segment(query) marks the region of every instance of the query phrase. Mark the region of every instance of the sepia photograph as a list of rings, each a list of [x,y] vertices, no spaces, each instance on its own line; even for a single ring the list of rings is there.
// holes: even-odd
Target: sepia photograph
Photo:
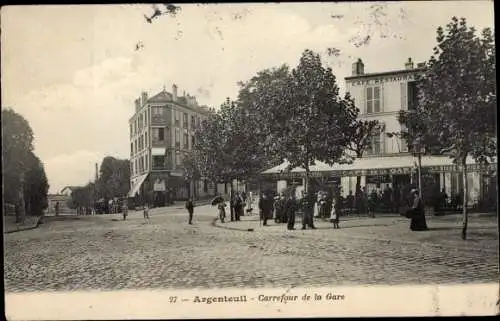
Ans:
[[[1,7],[1,87],[3,242],[5,311],[7,320],[163,319],[277,317],[446,316],[498,315],[500,311],[497,146],[496,58],[493,1],[370,1],[366,2],[188,3],[68,5],[10,5]]]

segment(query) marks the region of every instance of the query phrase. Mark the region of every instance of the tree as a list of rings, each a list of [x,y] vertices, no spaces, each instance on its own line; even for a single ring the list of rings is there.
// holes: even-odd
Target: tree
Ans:
[[[360,110],[356,107],[353,99],[352,99],[348,93],[344,99],[351,122],[347,132],[349,139],[349,143],[347,146],[347,150],[353,152],[356,158],[361,158],[366,150],[371,145],[371,137],[375,131],[380,127],[380,122],[377,120],[364,120],[359,118]],[[357,176],[356,179],[355,204],[358,204],[361,188],[361,176]]]
[[[128,194],[130,186],[130,164],[128,160],[117,159],[108,155],[103,160],[100,167],[99,176],[97,183],[97,194],[101,197],[107,199],[111,199],[115,197],[122,197]]]
[[[200,180],[202,176],[201,177],[200,163],[197,150],[192,150],[190,153],[186,154],[182,162],[184,177],[185,182],[188,186],[188,198],[192,196],[196,198],[196,187],[194,190],[195,195],[191,195],[191,183]]]
[[[346,133],[350,118],[346,104],[339,96],[339,89],[331,68],[323,68],[319,55],[310,50],[305,50],[300,59],[299,65],[292,71],[286,82],[274,96],[266,98],[275,109],[271,110],[276,116],[270,119],[270,139],[275,143],[273,148],[280,157],[289,161],[289,168],[300,167],[305,168],[305,191],[308,192],[309,187],[310,167],[318,160],[331,164],[341,161],[345,149],[349,143]]]
[[[440,146],[440,153],[447,153],[461,169],[464,189],[463,210],[462,239],[466,240],[468,223],[467,200],[468,189],[467,182],[467,167],[466,160],[469,155],[481,163],[486,163],[496,155],[497,144],[496,133],[496,83],[495,79],[496,69],[494,39],[492,32],[489,28],[483,30],[481,36],[476,36],[476,30],[472,27],[468,27],[465,18],[458,19],[454,16],[445,31],[441,26],[437,30],[437,45],[418,84],[419,96],[419,103],[423,112],[422,117],[429,134],[437,138]]]
[[[26,179],[24,187],[25,203],[25,207],[28,213],[32,215],[38,216],[42,215],[44,210],[48,208],[48,201],[47,196],[49,188],[48,179],[47,179],[43,164],[40,160],[34,153],[30,152],[26,161],[27,165]]]
[[[24,184],[28,167],[27,161],[33,149],[33,141],[34,139],[33,132],[27,120],[22,116],[9,108],[2,110],[2,136],[3,184],[9,188],[4,189],[4,202],[15,204],[17,209],[16,212],[18,221],[24,221],[25,217]]]
[[[71,194],[71,203],[69,207],[71,208],[82,207],[90,207],[93,199],[93,192],[95,189],[95,184],[91,183],[89,183],[84,186],[74,188]]]

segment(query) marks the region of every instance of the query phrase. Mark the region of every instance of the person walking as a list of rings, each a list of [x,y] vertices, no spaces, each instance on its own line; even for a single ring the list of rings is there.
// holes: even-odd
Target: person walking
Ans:
[[[188,224],[191,225],[192,225],[192,222],[194,210],[194,203],[192,198],[188,198],[188,200],[186,202],[185,208],[188,210],[189,218]]]
[[[143,215],[145,220],[149,221],[150,217],[149,216],[149,207],[148,203],[145,203],[144,206],[143,211]]]
[[[225,211],[226,203],[224,202],[220,202],[218,205],[219,214],[219,218],[222,224],[224,222],[226,215]]]
[[[127,200],[123,200],[122,206],[122,210],[123,220],[125,221],[128,215],[128,207]]]
[[[60,207],[58,200],[55,205],[55,216],[58,216],[59,215],[59,211]]]
[[[339,197],[336,195],[334,195],[332,201],[332,209],[330,217],[330,220],[333,224],[334,229],[338,229],[339,227],[339,218],[341,210],[341,207]]]
[[[238,192],[235,196],[234,207],[234,211],[235,221],[240,221],[241,214],[243,210],[243,201],[239,193]]]
[[[287,228],[289,230],[295,230],[294,223],[295,225],[295,218],[298,207],[297,202],[295,198],[295,194],[291,192],[285,202],[284,208],[284,212],[286,216]]]
[[[413,198],[413,202],[411,210],[412,211],[410,227],[411,231],[419,231],[428,230],[427,226],[426,221],[424,209],[421,199],[419,195],[419,191],[416,189],[412,189],[410,192]]]
[[[317,229],[314,225],[313,217],[315,198],[315,196],[313,192],[310,191],[302,198],[301,203],[301,207],[303,212],[302,225],[302,230],[305,230],[308,226],[312,229]]]
[[[248,215],[252,215],[253,208],[253,197],[252,192],[249,192],[249,194],[246,199],[246,211]]]
[[[272,215],[272,213],[274,209],[273,203],[273,199],[266,193],[262,193],[261,199],[259,200],[259,204],[260,214],[263,221],[263,226],[267,226],[267,221]]]

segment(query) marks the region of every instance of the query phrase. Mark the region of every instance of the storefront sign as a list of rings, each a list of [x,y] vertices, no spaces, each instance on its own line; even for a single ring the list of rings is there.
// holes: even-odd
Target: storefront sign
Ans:
[[[154,184],[153,189],[155,191],[166,191],[166,189],[165,180],[163,180],[157,179]]]
[[[353,86],[361,86],[374,85],[381,84],[387,82],[398,82],[411,81],[415,80],[415,74],[404,74],[400,75],[396,75],[380,76],[374,78],[368,79],[353,80],[351,84]]]

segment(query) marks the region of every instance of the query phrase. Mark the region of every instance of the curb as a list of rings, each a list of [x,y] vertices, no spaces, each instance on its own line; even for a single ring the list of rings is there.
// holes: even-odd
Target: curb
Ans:
[[[25,227],[21,228],[17,227],[19,228],[16,230],[4,231],[4,234],[9,234],[17,232],[26,231],[31,230],[37,228],[42,224],[43,224],[43,216],[41,216],[37,218],[36,222],[37,223],[32,226]]]

